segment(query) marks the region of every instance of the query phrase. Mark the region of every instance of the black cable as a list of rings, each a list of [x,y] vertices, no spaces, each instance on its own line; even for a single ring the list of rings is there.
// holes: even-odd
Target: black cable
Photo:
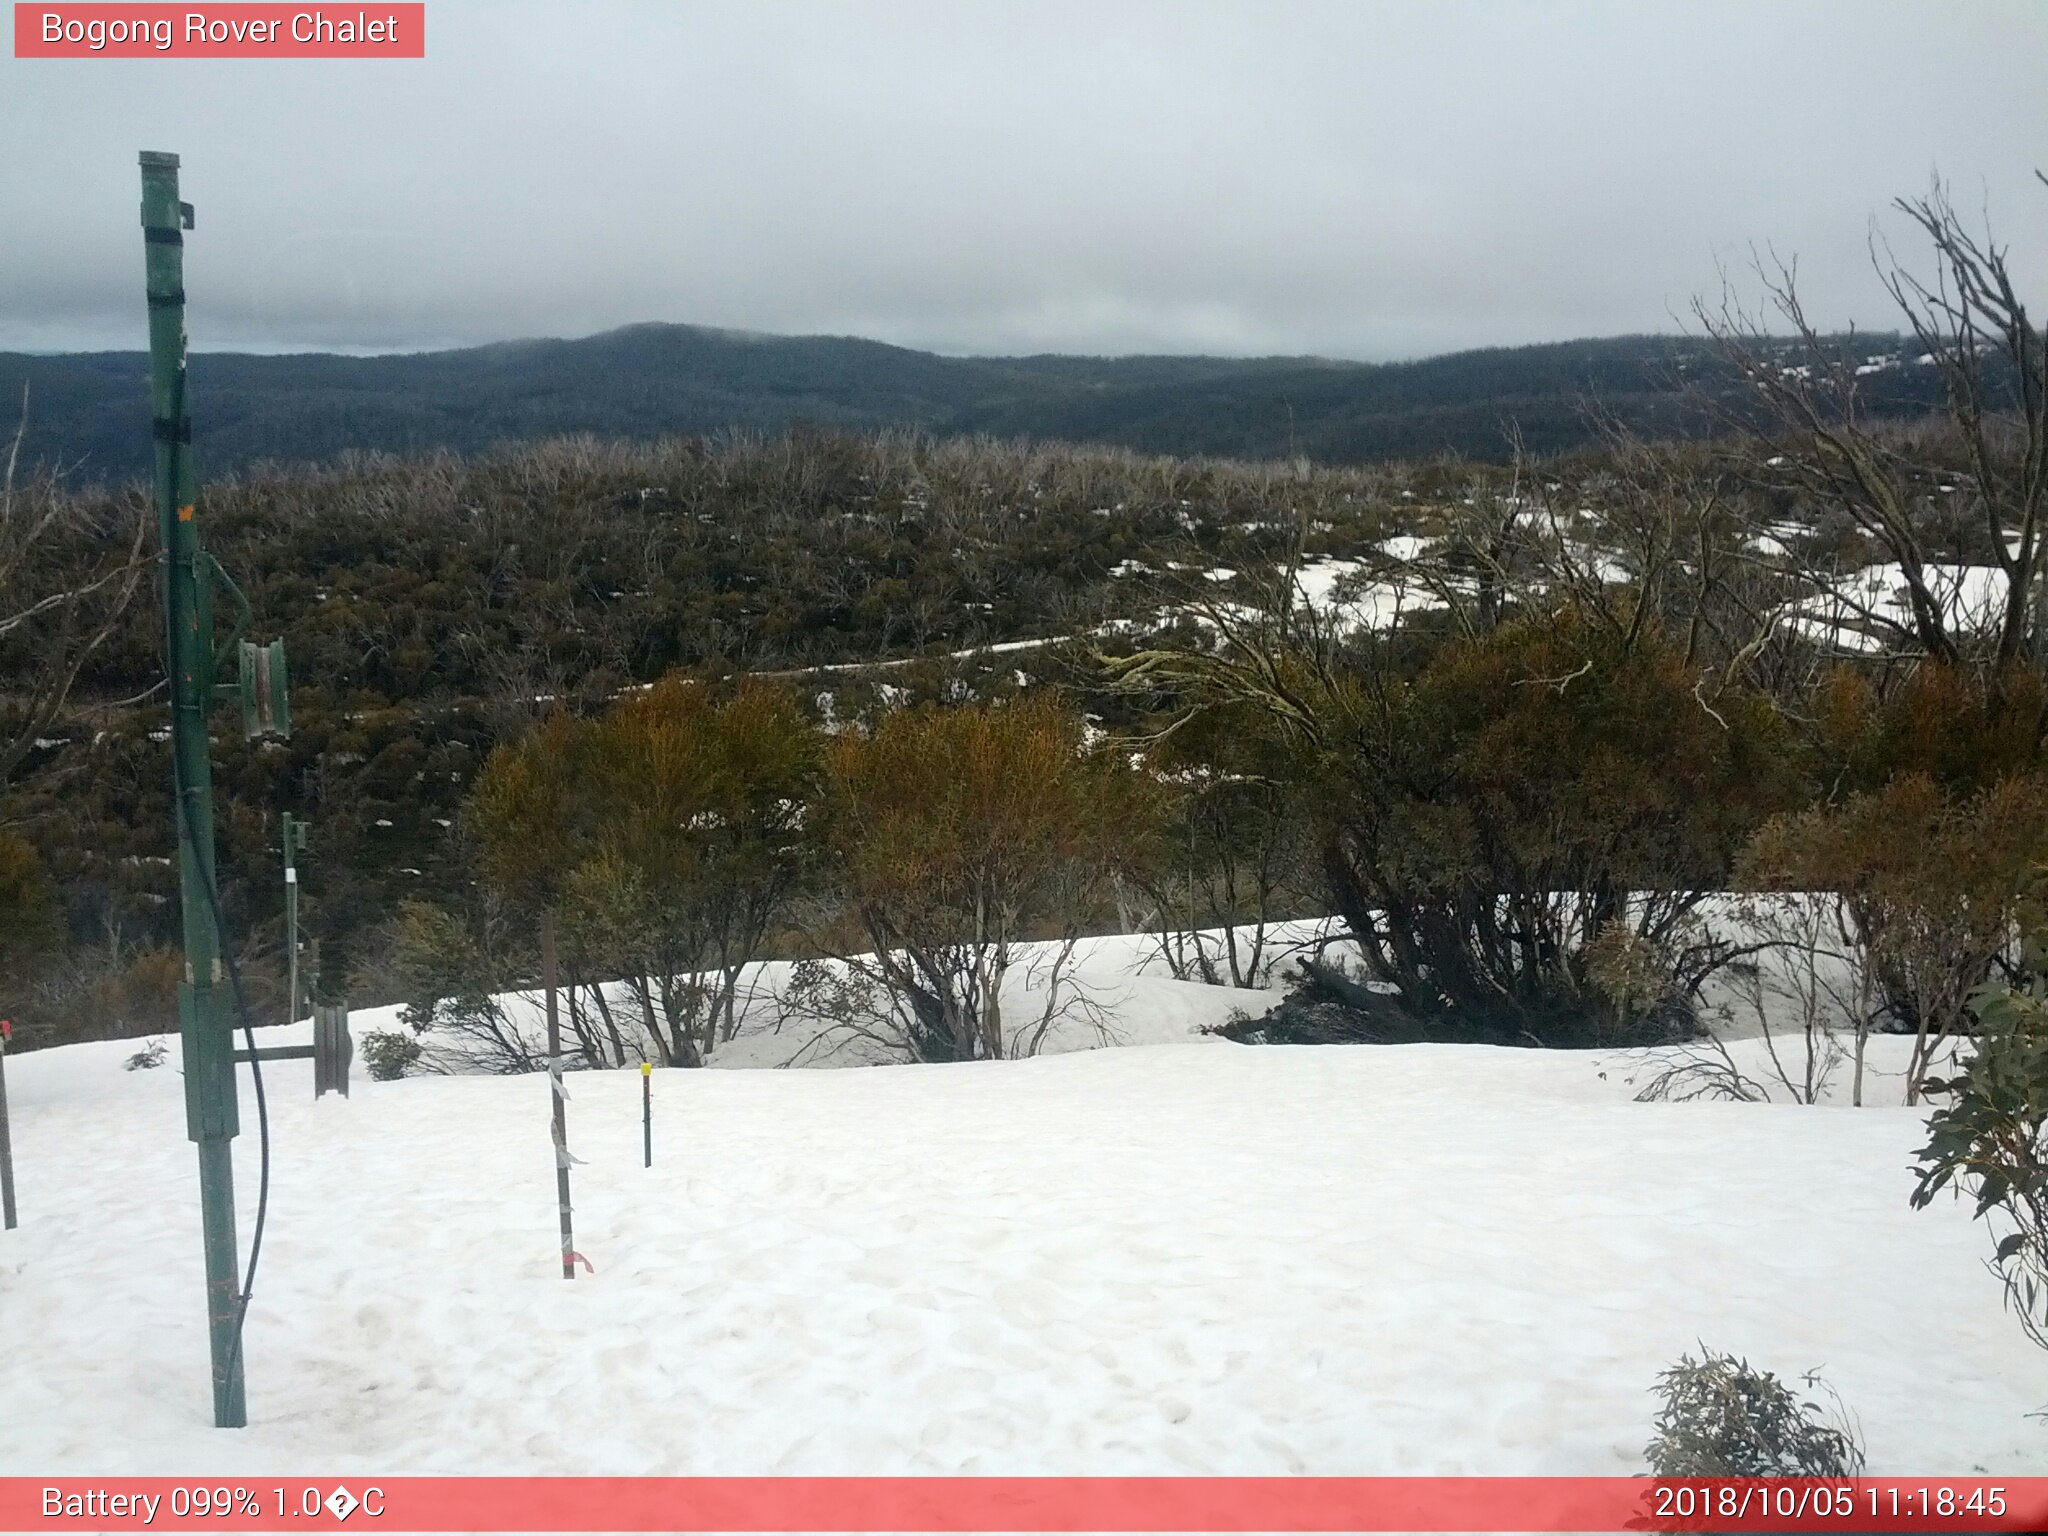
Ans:
[[[216,932],[217,947],[228,974],[232,995],[249,1053],[257,1108],[260,1156],[259,1193],[248,1262],[237,1308],[233,1345],[226,1366],[231,1377],[239,1361],[243,1333],[266,1224],[271,1165],[271,1151],[266,1099],[260,1062],[257,1058],[252,1019],[233,951],[229,939],[214,875],[196,855],[200,843],[191,806],[181,783],[177,794],[187,838],[195,849],[195,862],[200,865],[203,886]]]

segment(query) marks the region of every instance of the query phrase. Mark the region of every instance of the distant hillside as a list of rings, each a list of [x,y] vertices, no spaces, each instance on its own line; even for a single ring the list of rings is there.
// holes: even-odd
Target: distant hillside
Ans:
[[[191,361],[194,428],[203,473],[265,461],[324,461],[347,449],[483,449],[499,441],[578,432],[635,438],[736,428],[778,430],[798,423],[862,431],[894,426],[1117,444],[1154,452],[1264,458],[1302,454],[1329,463],[1450,453],[1499,460],[1512,423],[1533,452],[1561,451],[1585,441],[1588,400],[1647,432],[1684,435],[1701,427],[1677,386],[1680,379],[1726,382],[1710,352],[1691,338],[1629,337],[1460,353],[1417,362],[1375,365],[1298,358],[1130,357],[950,358],[853,338],[771,336],[650,323],[577,340],[533,340],[403,356],[195,354]],[[124,480],[148,466],[146,355],[136,352],[53,355],[0,354],[0,402],[31,392],[27,459],[65,464],[87,479]],[[1937,402],[1931,370],[1903,368],[1872,376],[1874,410],[1918,413]],[[1884,354],[1897,340],[1879,333],[1854,339],[1858,354]]]

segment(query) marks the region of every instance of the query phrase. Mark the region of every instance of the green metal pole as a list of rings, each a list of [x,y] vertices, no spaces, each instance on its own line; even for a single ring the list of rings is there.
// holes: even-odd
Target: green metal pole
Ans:
[[[216,878],[207,713],[214,699],[211,569],[195,521],[196,482],[187,417],[182,232],[190,223],[190,209],[178,199],[178,158],[145,151],[140,155],[151,359],[151,394],[172,726],[174,812],[178,825],[185,964],[179,995],[188,1131],[198,1150],[215,1423],[222,1428],[246,1425],[244,1386],[237,1337],[239,1294],[231,1143],[239,1128],[232,1034],[207,886]]]

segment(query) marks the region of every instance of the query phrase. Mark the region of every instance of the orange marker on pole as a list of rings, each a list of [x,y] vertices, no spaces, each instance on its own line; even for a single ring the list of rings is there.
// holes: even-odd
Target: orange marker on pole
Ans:
[[[644,1167],[651,1167],[652,1156],[651,1107],[651,1063],[642,1061],[641,1072],[643,1084],[643,1123]]]

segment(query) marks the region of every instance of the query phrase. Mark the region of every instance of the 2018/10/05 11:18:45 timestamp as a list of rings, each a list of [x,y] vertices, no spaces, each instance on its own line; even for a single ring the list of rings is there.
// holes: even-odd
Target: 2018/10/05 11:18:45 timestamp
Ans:
[[[1720,1521],[1763,1519],[1805,1521],[1804,1529],[1864,1529],[1836,1524],[1848,1520],[1906,1520],[2003,1521],[2009,1513],[2003,1486],[1987,1483],[1885,1483],[1862,1479],[1846,1482],[1807,1478],[1748,1478],[1719,1482],[1711,1479],[1659,1481],[1650,1495],[1651,1514],[1658,1519]]]

